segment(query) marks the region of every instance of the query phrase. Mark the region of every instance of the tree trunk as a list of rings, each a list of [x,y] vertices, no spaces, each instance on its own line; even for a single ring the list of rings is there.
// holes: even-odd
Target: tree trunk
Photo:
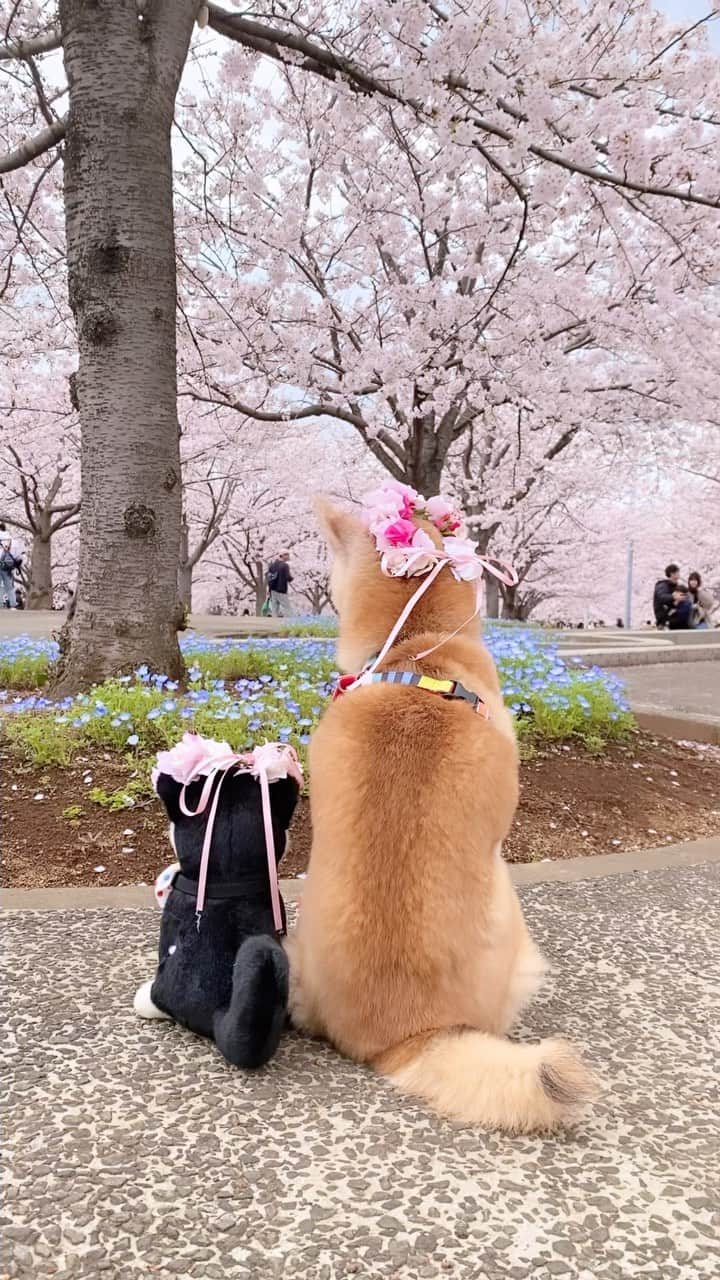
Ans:
[[[497,579],[491,574],[487,573],[484,578],[486,609],[486,616],[495,619],[499,617],[499,602],[500,598],[499,585]]]
[[[178,590],[180,602],[183,608],[189,615],[192,611],[193,570],[193,566],[186,562],[180,564],[178,571]]]
[[[181,526],[180,551],[180,559],[178,569],[178,592],[181,605],[188,614],[192,611],[193,566],[190,562],[189,539],[189,532],[187,524],[183,518]]]
[[[61,0],[60,13],[69,98],[65,170],[65,202],[69,295],[78,333],[79,361],[77,388],[82,434],[82,498],[76,615],[64,633],[56,688],[69,692],[143,662],[174,677],[182,675],[183,666],[176,635],[181,616],[177,586],[181,514],[179,435],[176,406],[176,291],[170,134],[175,98],[197,9],[197,0],[155,0],[143,7],[134,0]]]
[[[263,561],[259,559],[255,561],[255,589],[256,615],[261,616],[262,609],[268,594],[268,589],[265,577],[265,570]]]
[[[500,615],[500,590],[498,581],[491,573],[486,573],[483,579],[485,592],[485,616],[497,619]],[[478,551],[482,555],[487,555],[492,537],[497,530],[498,526],[496,522],[491,528],[475,528],[471,535]],[[470,512],[471,515],[477,512]]]
[[[51,536],[49,532],[36,531],[33,536],[27,603],[28,610],[49,610],[53,607],[52,551]]]

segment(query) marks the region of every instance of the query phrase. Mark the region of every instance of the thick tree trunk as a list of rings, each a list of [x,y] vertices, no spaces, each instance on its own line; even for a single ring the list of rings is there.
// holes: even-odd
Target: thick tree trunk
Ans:
[[[181,514],[179,435],[176,408],[176,296],[170,134],[175,98],[191,35],[198,0],[157,0],[140,7],[135,0],[61,0],[60,13],[69,96],[65,173],[65,193],[69,294],[78,332],[79,360],[77,387],[82,433],[82,499],[77,607],[65,635],[56,687],[69,692],[144,662],[177,678],[183,671],[176,633],[181,614],[177,586]]]
[[[27,602],[27,609],[32,610],[48,610],[53,608],[52,551],[51,536],[49,531],[45,535],[39,531],[35,531],[33,538],[31,556]]]

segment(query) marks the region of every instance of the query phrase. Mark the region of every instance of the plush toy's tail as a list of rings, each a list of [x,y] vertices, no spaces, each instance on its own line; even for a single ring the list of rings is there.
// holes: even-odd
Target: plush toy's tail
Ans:
[[[402,1092],[423,1099],[442,1115],[470,1124],[517,1133],[553,1130],[572,1121],[597,1092],[595,1081],[572,1045],[560,1040],[545,1040],[538,1043],[519,1043],[468,1029],[421,1034],[381,1055],[373,1065]]]
[[[227,1060],[236,1066],[251,1069],[263,1066],[274,1054],[286,1022],[288,998],[288,960],[280,944],[269,936],[254,936],[245,940],[239,948],[234,965],[232,994],[229,1006],[215,1015],[214,1036],[216,1043]]]

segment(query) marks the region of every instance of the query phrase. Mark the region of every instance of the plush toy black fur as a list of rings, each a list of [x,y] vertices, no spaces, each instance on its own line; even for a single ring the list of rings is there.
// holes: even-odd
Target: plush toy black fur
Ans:
[[[196,916],[196,890],[209,804],[202,816],[186,817],[179,809],[180,784],[167,774],[160,774],[155,785],[173,826],[172,839],[181,869],[165,902],[160,930],[159,963],[155,979],[138,988],[134,1008],[143,1017],[169,1017],[197,1033],[214,1039],[227,1061],[248,1069],[264,1065],[275,1052],[286,1021],[288,993],[288,962],[274,928],[259,782],[247,772],[224,777],[214,824],[204,907],[198,928]],[[275,847],[278,862],[285,849],[287,832],[300,788],[291,777],[270,783],[270,796]],[[186,789],[186,806],[196,808],[204,780],[197,780]]]

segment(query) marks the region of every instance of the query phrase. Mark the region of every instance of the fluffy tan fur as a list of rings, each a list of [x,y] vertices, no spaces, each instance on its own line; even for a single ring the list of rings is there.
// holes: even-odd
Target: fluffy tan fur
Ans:
[[[518,796],[518,757],[512,721],[503,704],[495,668],[474,622],[424,661],[412,657],[449,634],[472,614],[475,586],[457,582],[446,569],[418,605],[382,666],[456,679],[482,696],[490,710],[489,722],[464,703],[397,686],[374,685],[351,692],[327,708],[309,749],[314,840],[298,928],[291,940],[291,1009],[296,1025],[330,1040],[343,1054],[372,1065],[402,1091],[423,1099],[442,1114],[465,1122],[516,1132],[552,1129],[574,1117],[593,1092],[593,1080],[573,1048],[559,1040],[519,1045],[504,1038],[514,1018],[541,981],[546,966],[530,938],[500,850],[513,818]],[[333,594],[340,613],[339,659],[344,670],[357,671],[380,647],[419,581],[394,580],[382,575],[373,541],[357,519],[326,505],[320,513],[335,555]]]

